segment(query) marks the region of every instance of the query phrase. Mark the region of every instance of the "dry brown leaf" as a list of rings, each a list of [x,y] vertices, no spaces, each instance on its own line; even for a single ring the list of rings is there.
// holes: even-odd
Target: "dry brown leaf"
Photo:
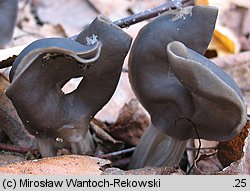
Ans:
[[[250,129],[248,132],[248,137],[246,138],[244,148],[243,147],[244,154],[243,158],[237,161],[232,163],[222,171],[215,174],[226,175],[249,175],[250,173]]]
[[[93,132],[92,134],[93,138],[98,145],[98,151],[96,152],[100,152],[104,153],[116,151],[121,149],[124,147],[124,143],[125,142],[114,139],[111,135],[110,136],[107,132],[92,121],[91,124],[91,128],[90,128]]]
[[[248,136],[245,141],[245,144],[243,149],[244,153],[244,155],[241,161],[242,169],[243,173],[250,174],[250,128],[248,131]]]
[[[246,125],[243,129],[239,135],[238,135],[233,139],[229,141],[223,142],[219,142],[217,155],[218,157],[218,158],[224,167],[229,166],[231,163],[241,159],[242,158],[244,154],[243,150],[244,142],[247,136],[248,136],[248,132],[250,129],[250,121],[248,121]]]
[[[6,134],[14,145],[17,145],[29,148],[37,148],[37,144],[35,138],[27,132],[22,123],[16,112],[16,111],[10,100],[9,100],[5,94],[5,91],[9,85],[9,83],[0,73],[0,127]]]
[[[128,147],[137,145],[138,142],[141,136],[145,130],[148,126],[150,122],[149,116],[139,103],[137,99],[132,99],[129,103],[124,105],[122,109],[120,110],[118,118],[116,122],[116,123],[109,127],[109,133],[114,137],[119,140],[121,140],[125,142]]]
[[[100,170],[103,166],[107,166],[111,163],[107,160],[101,159],[87,156],[71,155],[64,155],[66,156],[51,157],[37,160],[15,163],[0,167],[0,174],[4,175],[18,175],[16,174],[23,175],[99,175],[104,171]]]

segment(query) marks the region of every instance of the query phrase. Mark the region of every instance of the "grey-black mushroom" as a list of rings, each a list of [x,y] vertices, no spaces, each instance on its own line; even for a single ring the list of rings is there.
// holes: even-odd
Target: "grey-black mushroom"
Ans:
[[[37,138],[40,150],[42,156],[54,156],[58,148],[63,146],[71,149],[71,153],[82,154],[95,151],[94,144],[89,131],[89,123],[94,116],[109,100],[113,94],[117,85],[121,72],[123,63],[131,44],[132,38],[124,32],[107,18],[99,15],[93,22],[80,33],[75,41],[70,39],[58,38],[52,38],[37,40],[26,47],[16,59],[10,73],[10,78],[11,84],[6,93],[13,103],[22,121],[29,132]],[[83,77],[79,85],[73,92],[65,94],[61,89],[71,78]]]
[[[10,43],[14,30],[16,22],[18,9],[18,0],[0,0],[0,48],[3,48]]]
[[[220,68],[203,56],[211,39],[214,29],[218,10],[213,7],[194,6],[178,10],[170,11],[157,18],[141,29],[132,47],[129,62],[129,72],[130,82],[137,97],[142,104],[149,113],[151,117],[151,124],[140,140],[134,153],[130,164],[130,168],[139,168],[145,166],[161,166],[165,165],[170,166],[178,164],[186,148],[186,143],[189,138],[201,138],[209,140],[223,141],[231,139],[238,134],[246,123],[246,107],[243,100],[241,92],[234,80]]]

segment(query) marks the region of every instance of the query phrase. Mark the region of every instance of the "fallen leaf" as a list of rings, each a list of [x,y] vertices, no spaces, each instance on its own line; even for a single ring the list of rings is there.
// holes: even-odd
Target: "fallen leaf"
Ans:
[[[227,167],[222,171],[215,174],[226,175],[249,175],[250,173],[250,130],[248,130],[248,136],[245,140],[245,144],[243,149],[244,153],[244,156],[239,160],[230,164],[231,165]]]
[[[235,4],[236,5],[247,8],[250,8],[250,1],[244,0],[229,0],[230,2]]]
[[[217,154],[218,158],[224,167],[229,166],[231,163],[241,159],[242,158],[244,154],[243,150],[244,142],[246,138],[248,135],[248,130],[250,130],[250,121],[248,121],[246,125],[241,132],[241,133],[231,140],[224,142],[219,142],[218,146],[218,150]]]
[[[236,36],[228,29],[224,27],[220,26],[217,26],[214,32],[212,40],[209,45],[208,49],[213,49],[217,51],[218,56],[222,56],[228,54],[238,53],[240,50],[240,43]]]
[[[224,168],[223,167],[218,159],[216,155],[216,152],[208,154],[203,154],[199,156],[199,158],[195,161],[195,165],[193,170],[193,174],[199,175],[212,174],[220,171]]]
[[[242,167],[243,173],[250,174],[250,129],[248,129],[248,136],[245,141],[245,144],[243,149],[244,153],[244,155],[241,161],[242,165]]]
[[[25,158],[23,157],[12,154],[0,154],[0,166],[4,166],[12,163],[18,162],[25,161]]]
[[[226,1],[206,0],[196,0],[196,4],[214,6],[219,9],[219,13],[213,38],[212,42],[210,44],[209,49],[215,49],[218,53],[218,55],[224,55],[232,53],[237,53],[241,50],[250,50],[250,44],[249,33],[250,29],[249,24],[250,18],[249,13],[250,15],[250,2],[246,1],[224,0]]]
[[[2,62],[10,58],[15,57],[20,54],[20,53],[28,44],[25,45],[12,47],[11,48],[1,49],[0,52],[0,64],[1,68],[5,66],[3,66],[4,64]]]
[[[167,0],[134,0],[129,7],[129,10],[134,14],[150,9],[160,5],[167,2],[165,1]]]
[[[91,128],[90,129],[92,130],[92,134],[93,138],[98,145],[99,151],[96,152],[100,152],[104,153],[116,151],[121,149],[124,147],[124,143],[125,142],[114,139],[111,135],[110,136],[107,132],[92,121],[90,124],[91,124]]]
[[[15,109],[11,102],[7,97],[5,94],[5,91],[9,85],[9,83],[0,73],[0,127],[6,134],[14,145],[17,145],[30,148],[37,148],[37,144],[35,138],[31,135],[28,132],[24,127],[20,119],[17,114]]]
[[[124,174],[129,175],[182,175],[186,174],[177,166],[173,166],[175,167],[147,167],[140,169],[130,170],[125,172],[127,173]]]
[[[65,0],[56,1],[46,0],[34,0],[33,5],[36,10],[37,15],[40,21],[44,23],[49,23],[54,25],[58,25],[58,24],[62,26],[68,36],[72,36],[77,34],[81,32],[84,27],[92,22],[93,19],[98,15],[96,11],[88,4],[88,1],[76,0],[71,1]]]
[[[89,0],[89,1],[95,8],[101,14],[105,16],[109,17],[110,20],[115,21],[122,18],[127,17],[129,14],[128,10],[131,4],[131,1],[127,0],[122,0],[116,1],[108,0],[102,1],[104,0]]]
[[[62,156],[54,157],[39,159],[40,160],[27,161],[15,163],[0,167],[0,174],[4,175],[61,175],[100,175],[103,171],[100,169],[111,164],[108,160],[106,160],[87,156],[71,155],[66,155]]]
[[[118,168],[108,168],[104,170],[103,175],[185,175],[185,174],[179,167],[175,166],[176,167],[147,167],[139,169],[124,171]]]
[[[128,147],[135,146],[137,145],[141,136],[145,130],[149,125],[150,121],[149,116],[144,109],[140,104],[137,99],[132,99],[129,103],[124,105],[122,109],[120,110],[119,115],[116,122],[112,125],[109,128],[109,133],[114,137],[119,140],[121,140],[125,142]]]

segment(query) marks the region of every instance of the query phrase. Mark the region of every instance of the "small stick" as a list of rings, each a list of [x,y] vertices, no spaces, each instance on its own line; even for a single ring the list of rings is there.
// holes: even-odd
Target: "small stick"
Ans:
[[[107,154],[99,155],[95,156],[103,159],[110,159],[116,156],[129,153],[133,152],[135,149],[135,147],[131,147],[131,148],[126,149],[114,152],[109,153]]]
[[[189,6],[194,4],[194,0],[182,0],[184,1],[177,0],[173,0],[168,2],[153,8],[147,10],[140,13],[135,14],[119,20],[113,22],[113,23],[121,28],[125,28],[145,20],[150,19],[154,17],[158,16],[163,13],[172,9],[177,9],[183,7]]]
[[[166,3],[165,3],[159,6],[155,7],[151,9],[149,9],[140,13],[135,14],[125,18],[118,20],[114,22],[113,23],[121,28],[125,28],[130,26],[132,25],[140,22],[157,16],[171,9],[181,8],[181,3],[179,2],[171,1]]]
[[[113,22],[113,23],[121,28],[125,28],[140,22],[157,16],[169,10],[174,9],[175,9],[191,5],[193,4],[194,0],[182,0],[184,1],[177,0],[173,0],[153,8],[127,17]],[[12,66],[13,63],[12,62],[8,62],[4,64],[0,64],[0,69]],[[78,35],[75,35],[68,38],[75,40],[76,39]]]
[[[0,150],[4,150],[14,152],[25,153],[30,152],[32,154],[36,154],[38,151],[38,149],[29,148],[19,147],[21,146],[12,145],[4,144],[0,143]]]
[[[200,147],[202,148],[194,147],[187,147],[186,150],[200,150],[198,149],[203,150],[207,150],[211,149],[215,150],[218,148],[216,147]]]

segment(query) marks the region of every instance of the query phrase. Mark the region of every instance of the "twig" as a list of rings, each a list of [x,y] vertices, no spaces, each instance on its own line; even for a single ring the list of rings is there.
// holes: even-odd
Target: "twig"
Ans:
[[[95,156],[103,159],[110,159],[119,155],[130,153],[134,151],[135,149],[135,147],[131,147],[131,148],[126,149],[110,153],[101,155],[100,155]]]
[[[187,147],[186,150],[200,150],[198,149],[203,150],[207,150],[212,149],[216,150],[218,148],[216,147],[203,147],[199,148],[195,147]]]
[[[113,23],[121,28],[125,28],[140,22],[157,16],[169,10],[188,6],[193,4],[194,0],[185,0],[181,1],[177,0],[173,0],[153,8],[127,17],[113,22]],[[9,62],[9,63],[2,65],[0,63],[0,69],[12,66],[12,62]],[[76,39],[78,35],[75,35],[71,37],[68,37],[73,40],[75,40]]]
[[[4,144],[0,143],[0,150],[4,150],[14,152],[25,153],[30,152],[32,154],[36,154],[38,151],[38,149],[28,148],[21,147],[19,146]]]
[[[87,1],[87,2],[92,9],[97,13],[100,14],[100,11],[95,7],[97,6],[95,6],[88,0]]]
[[[186,0],[182,1],[178,0],[173,0],[168,2],[153,8],[147,10],[130,16],[113,22],[115,24],[121,28],[125,28],[137,23],[141,22],[145,20],[150,19],[154,17],[158,16],[163,13],[172,9],[175,9],[188,6],[194,4],[194,0]]]
[[[113,23],[121,28],[125,28],[142,21],[158,16],[158,15],[171,9],[181,8],[181,3],[173,1],[171,1],[166,3],[165,3],[161,5],[151,9],[149,9],[140,13],[135,14],[125,18],[118,20],[114,22]]]

